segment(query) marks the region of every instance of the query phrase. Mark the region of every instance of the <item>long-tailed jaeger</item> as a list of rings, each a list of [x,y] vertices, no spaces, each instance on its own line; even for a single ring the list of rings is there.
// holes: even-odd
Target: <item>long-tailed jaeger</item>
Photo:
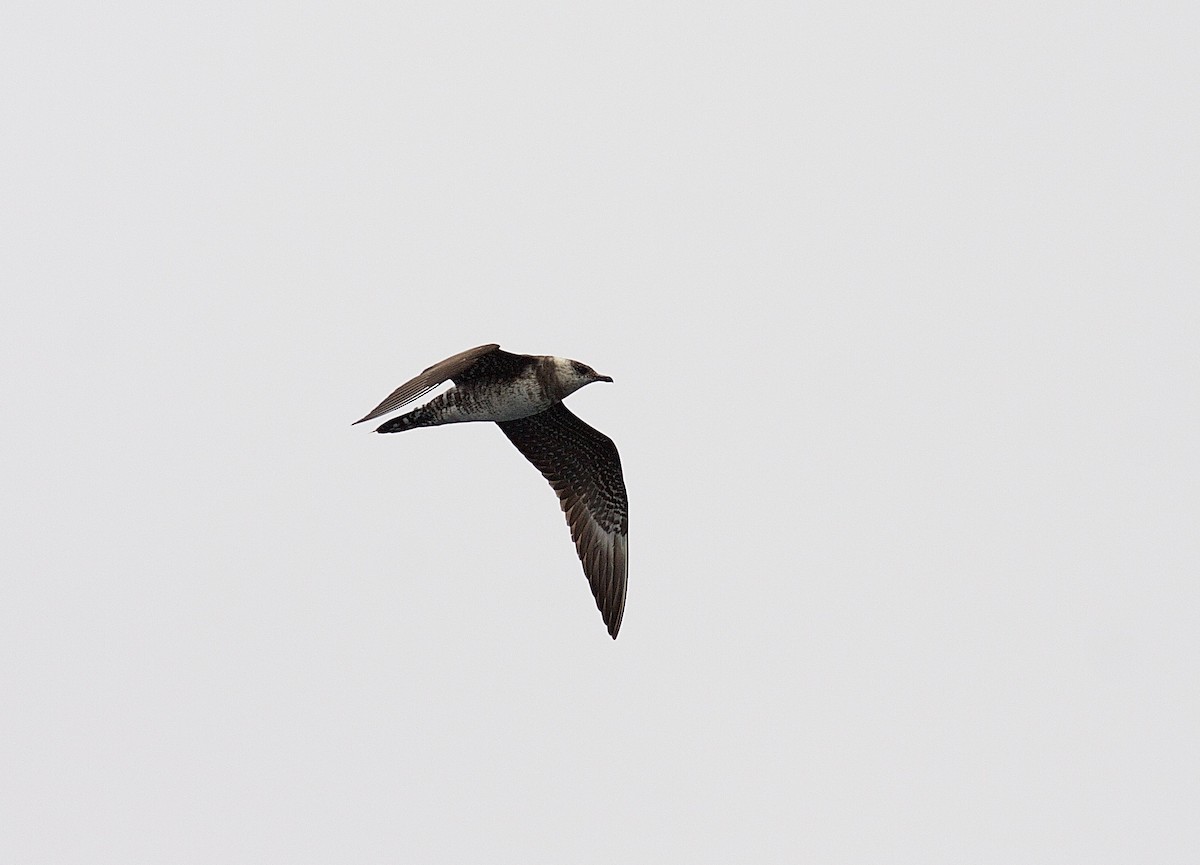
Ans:
[[[561,400],[583,386],[596,381],[613,382],[611,377],[600,375],[582,362],[551,356],[518,355],[502,351],[496,343],[471,348],[437,363],[398,388],[356,424],[387,414],[420,397],[449,379],[455,386],[421,406],[382,424],[375,432],[392,433],[422,427],[473,421],[494,421],[514,445],[543,474],[559,497],[583,568],[609,634],[616,639],[621,623],[626,599],[628,503],[618,451],[612,441],[570,412]]]

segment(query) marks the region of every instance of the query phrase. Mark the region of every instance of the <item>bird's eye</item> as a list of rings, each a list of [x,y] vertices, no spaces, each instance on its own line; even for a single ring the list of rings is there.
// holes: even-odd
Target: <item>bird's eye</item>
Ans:
[[[587,374],[589,370],[586,366],[580,363],[573,364],[575,372],[581,375]]]

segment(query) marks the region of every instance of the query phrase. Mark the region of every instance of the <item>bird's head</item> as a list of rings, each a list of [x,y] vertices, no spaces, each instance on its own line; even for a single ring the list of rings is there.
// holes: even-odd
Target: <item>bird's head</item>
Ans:
[[[608,382],[614,381],[611,377],[599,374],[589,366],[580,362],[564,358],[554,358],[554,365],[556,382],[564,397],[590,383],[599,381]]]

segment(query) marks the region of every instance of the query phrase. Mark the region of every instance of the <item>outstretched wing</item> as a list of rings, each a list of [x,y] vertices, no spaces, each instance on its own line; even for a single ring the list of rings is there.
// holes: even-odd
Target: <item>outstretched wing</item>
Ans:
[[[579,419],[560,402],[539,414],[512,421],[496,422],[507,437],[544,476],[558,495],[586,576],[609,633],[615,639],[621,624],[626,597],[628,504],[618,452],[612,440]]]
[[[513,354],[499,350],[498,344],[488,344],[466,350],[429,367],[419,375],[399,387],[368,414],[353,424],[358,424],[390,412],[424,395],[447,380],[453,380],[458,384],[480,377],[515,371],[531,359],[526,356]]]

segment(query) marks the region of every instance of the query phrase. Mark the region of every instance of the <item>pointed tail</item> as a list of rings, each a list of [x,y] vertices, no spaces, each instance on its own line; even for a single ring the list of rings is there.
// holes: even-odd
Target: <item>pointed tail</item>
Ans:
[[[387,421],[378,427],[374,432],[381,433],[394,433],[401,432],[414,428],[432,425],[436,423],[434,413],[429,410],[427,405],[414,410]]]

